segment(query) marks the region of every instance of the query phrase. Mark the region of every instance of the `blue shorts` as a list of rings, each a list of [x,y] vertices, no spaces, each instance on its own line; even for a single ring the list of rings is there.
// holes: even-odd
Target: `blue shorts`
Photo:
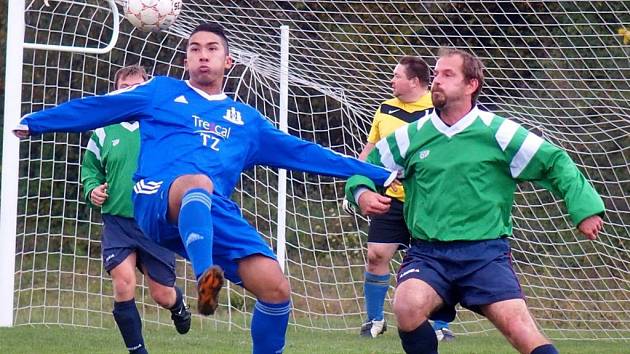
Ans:
[[[149,277],[159,283],[166,286],[170,287],[174,286],[176,277],[175,268],[175,257],[174,253],[160,246],[143,234],[134,219],[114,215],[102,214],[103,224],[103,232],[101,249],[104,267],[108,273],[122,262],[132,253],[136,252],[136,266],[143,273],[143,266],[147,271]]]
[[[452,321],[456,314],[455,307],[458,302],[464,307],[483,315],[479,307],[508,299],[525,298],[512,265],[509,241],[505,238],[491,240],[477,241],[432,242],[413,240],[410,247],[407,251],[397,275],[398,284],[413,278],[422,280],[429,284],[444,301],[444,305],[429,317],[433,320]]]
[[[237,261],[248,256],[259,254],[275,260],[275,255],[272,250],[253,227],[242,218],[240,210],[236,203],[228,198],[213,194],[211,213],[213,224],[213,262],[224,270],[225,277],[237,285],[243,283],[238,275],[238,266]],[[184,258],[189,259],[176,225],[171,224],[167,219],[168,205],[168,192],[171,185],[177,176],[161,178],[140,180],[135,186],[133,195],[134,201],[135,218],[143,231],[161,245],[179,254]]]

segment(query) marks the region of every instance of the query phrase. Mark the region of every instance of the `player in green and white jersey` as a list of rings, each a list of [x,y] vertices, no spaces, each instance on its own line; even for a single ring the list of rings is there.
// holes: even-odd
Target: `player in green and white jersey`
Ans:
[[[600,197],[564,151],[529,132],[518,124],[476,107],[476,101],[483,83],[483,66],[480,60],[466,52],[454,49],[442,49],[435,68],[431,92],[435,110],[377,143],[367,161],[399,171],[406,194],[404,216],[412,236],[411,246],[398,273],[398,283],[394,299],[394,311],[397,318],[402,346],[407,353],[437,353],[437,341],[427,318],[450,321],[456,316],[454,306],[458,303],[487,317],[520,353],[557,354],[555,347],[541,334],[528,310],[518,281],[511,264],[510,246],[507,239],[512,233],[511,211],[517,182],[531,181],[548,189],[565,200],[570,218],[582,233],[592,240],[596,238],[603,225],[604,205]],[[354,176],[346,184],[347,199],[355,201],[364,213],[370,215],[381,214],[389,207],[389,197],[378,194],[372,182],[360,176]]]

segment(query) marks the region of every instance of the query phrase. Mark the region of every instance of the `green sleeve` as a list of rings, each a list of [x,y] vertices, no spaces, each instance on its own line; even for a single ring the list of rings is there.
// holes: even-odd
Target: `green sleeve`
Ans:
[[[375,147],[367,157],[366,162],[398,172],[399,176],[404,176],[405,155],[408,144],[403,143],[399,146],[399,142],[408,142],[412,139],[411,134],[417,130],[415,123],[403,126],[394,133],[376,143]],[[346,199],[352,204],[356,206],[354,195],[355,191],[361,187],[366,187],[373,191],[379,191],[371,180],[367,177],[355,175],[348,179],[345,188]]]
[[[376,186],[372,180],[364,176],[358,175],[354,175],[347,180],[345,187],[345,194],[346,198],[350,203],[356,207],[358,206],[355,200],[354,194],[356,190],[362,187],[365,187],[373,191],[377,191]]]
[[[87,203],[90,207],[94,207],[90,199],[90,194],[93,189],[106,182],[106,178],[105,171],[100,159],[101,147],[95,134],[92,134],[83,158],[81,169],[81,182],[83,186],[84,196]]]
[[[573,223],[577,226],[582,221],[590,216],[603,214],[605,210],[604,204],[599,194],[579,170],[565,151],[543,140],[529,162],[518,176],[517,180],[529,180],[549,190],[557,196],[564,199],[568,212]]]

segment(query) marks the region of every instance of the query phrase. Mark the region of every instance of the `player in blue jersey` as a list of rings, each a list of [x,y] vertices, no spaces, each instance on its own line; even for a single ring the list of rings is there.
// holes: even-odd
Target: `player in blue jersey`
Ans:
[[[242,171],[258,164],[346,178],[355,174],[365,175],[381,186],[388,186],[396,176],[387,170],[337,153],[279,131],[254,108],[231,99],[222,92],[224,73],[232,64],[227,39],[222,28],[214,24],[202,24],[194,29],[188,40],[184,64],[191,80],[185,81],[164,77],[156,77],[142,84],[106,95],[74,100],[51,109],[30,114],[24,117],[14,132],[19,137],[54,131],[82,131],[132,119],[139,121],[142,143],[134,191],[135,218],[144,232],[161,244],[190,260],[198,282],[198,311],[205,315],[213,314],[219,304],[217,298],[225,277],[249,290],[257,299],[251,324],[254,353],[281,353],[284,347],[286,330],[291,309],[289,284],[272,251],[255,230],[241,217],[239,207],[229,199]],[[389,204],[379,204],[384,210]]]

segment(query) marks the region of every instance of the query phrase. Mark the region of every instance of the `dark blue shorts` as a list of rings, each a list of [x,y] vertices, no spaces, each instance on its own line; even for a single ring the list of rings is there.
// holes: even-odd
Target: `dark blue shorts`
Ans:
[[[483,315],[479,307],[508,299],[525,298],[512,266],[510,245],[507,237],[494,240],[476,241],[433,242],[413,240],[397,275],[398,284],[413,278],[422,280],[429,284],[438,294],[444,302],[444,306],[436,311],[429,317],[433,320],[452,321],[456,316],[455,306],[459,303],[464,307]]]
[[[410,239],[410,234],[407,226],[405,222],[403,212],[404,204],[397,199],[393,198],[392,199],[389,211],[384,214],[375,216],[370,219],[370,222],[368,234],[368,242],[379,243],[395,243],[399,244],[399,249],[405,249],[409,245]]]
[[[213,194],[211,212],[213,224],[213,258],[214,264],[221,266],[224,271],[225,277],[237,285],[243,283],[238,275],[238,266],[237,261],[250,255],[259,254],[275,260],[275,254],[254,228],[243,219],[238,205],[228,198]],[[167,219],[168,203],[168,191],[176,176],[139,181],[135,186],[133,194],[135,217],[144,233],[163,246],[179,254],[184,258],[189,259],[176,225],[171,224]]]
[[[131,253],[135,252],[137,257],[136,265],[140,271],[143,271],[142,267],[145,267],[150,278],[163,285],[171,287],[175,284],[176,275],[175,270],[175,257],[174,253],[160,246],[143,234],[134,219],[118,216],[106,214],[102,214],[103,226],[102,246],[101,248],[104,267],[108,273],[126,259]]]

